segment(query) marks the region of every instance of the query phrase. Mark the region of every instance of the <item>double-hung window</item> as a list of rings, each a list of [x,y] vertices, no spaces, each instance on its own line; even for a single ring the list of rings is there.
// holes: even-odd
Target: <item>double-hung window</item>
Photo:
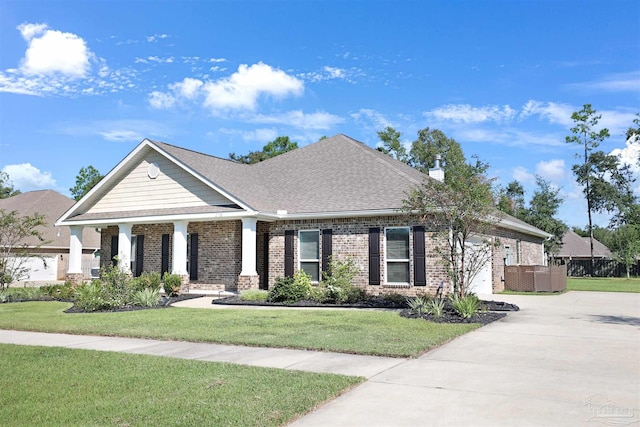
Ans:
[[[410,268],[409,235],[410,230],[409,227],[391,227],[385,229],[386,273],[386,282],[393,284],[406,284],[410,283]]]
[[[299,249],[299,269],[303,271],[311,277],[311,281],[315,283],[320,282],[320,269],[319,230],[300,230],[298,235]]]

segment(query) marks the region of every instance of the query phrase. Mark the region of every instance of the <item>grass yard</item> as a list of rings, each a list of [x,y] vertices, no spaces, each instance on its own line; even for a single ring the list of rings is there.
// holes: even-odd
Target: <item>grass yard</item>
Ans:
[[[229,309],[221,310],[182,308],[173,307],[165,309],[143,310],[124,312],[66,314],[64,310],[71,307],[71,303],[53,302],[25,302],[19,303],[0,304],[0,329],[149,338],[268,347],[292,348],[399,357],[410,357],[415,356],[476,328],[480,324],[436,324],[417,319],[402,318],[397,312],[385,311],[341,310],[263,310]]]
[[[633,278],[629,279],[623,278],[579,278],[569,277],[567,280],[567,289],[577,291],[590,291],[613,292],[627,292],[640,293],[640,278]]]
[[[328,374],[319,374],[209,362],[107,352],[9,345],[0,345],[0,358],[3,362],[3,373],[0,377],[0,422],[4,426],[51,425],[101,426],[162,425],[275,426],[286,424],[361,382],[362,378]]]

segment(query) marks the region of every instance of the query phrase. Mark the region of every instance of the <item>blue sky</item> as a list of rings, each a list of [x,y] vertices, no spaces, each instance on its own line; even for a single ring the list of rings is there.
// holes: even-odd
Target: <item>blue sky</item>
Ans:
[[[570,114],[589,102],[602,116],[601,123],[612,135],[600,148],[635,163],[636,175],[640,177],[637,161],[640,143],[625,142],[624,133],[640,108],[640,7],[639,1],[425,1],[421,2],[365,1],[205,1],[0,1],[0,165],[21,191],[51,188],[68,195],[80,167],[92,165],[105,174],[146,137],[222,157],[257,150],[278,135],[287,135],[302,145],[342,132],[375,148],[378,142],[376,132],[389,125],[398,129],[408,145],[422,127],[438,128],[458,141],[468,157],[475,154],[491,165],[490,174],[504,184],[517,178],[530,193],[537,173],[559,187],[565,200],[559,216],[570,225],[586,225],[585,203],[570,171],[580,147],[564,143],[572,123]],[[596,217],[599,223],[606,226],[607,215]]]

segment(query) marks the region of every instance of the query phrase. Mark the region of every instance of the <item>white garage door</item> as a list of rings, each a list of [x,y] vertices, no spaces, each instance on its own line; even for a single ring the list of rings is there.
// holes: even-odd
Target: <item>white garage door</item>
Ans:
[[[28,277],[22,280],[35,281],[55,281],[57,278],[57,257],[45,257],[46,263],[46,267],[41,259],[37,258],[32,258],[28,259],[24,262],[23,266],[29,270]]]
[[[490,257],[489,258],[472,281],[470,287],[469,286],[470,291],[478,295],[488,295],[492,294],[492,265]],[[483,242],[479,239],[469,241],[472,244],[467,248],[472,251],[476,248],[480,248]]]

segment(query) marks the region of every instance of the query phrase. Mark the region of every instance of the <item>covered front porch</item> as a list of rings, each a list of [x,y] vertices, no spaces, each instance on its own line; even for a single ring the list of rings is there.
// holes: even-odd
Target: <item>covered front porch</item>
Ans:
[[[184,292],[209,293],[267,288],[267,260],[264,252],[268,235],[268,224],[253,217],[236,218],[199,218],[172,220],[142,221],[131,218],[108,223],[75,225],[71,226],[69,265],[66,279],[77,282],[82,280],[81,258],[82,250],[81,236],[83,227],[97,227],[101,233],[101,266],[115,265],[134,276],[147,272],[173,273],[182,277]]]

